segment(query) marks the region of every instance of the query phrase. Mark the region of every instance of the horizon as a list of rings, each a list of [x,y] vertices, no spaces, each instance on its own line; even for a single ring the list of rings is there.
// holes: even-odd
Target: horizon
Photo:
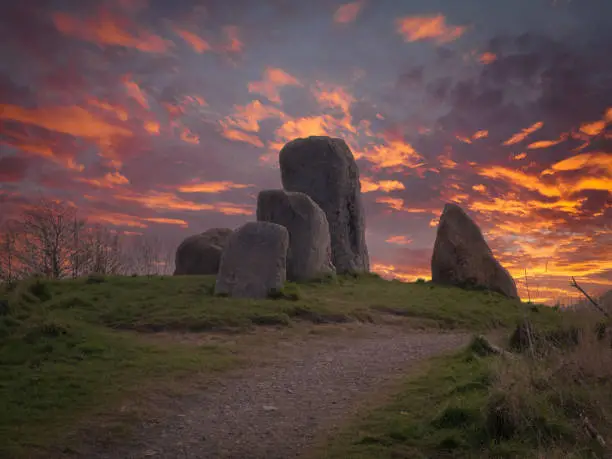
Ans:
[[[431,278],[430,262],[438,216],[446,202],[458,203],[477,223],[498,260],[515,278],[522,300],[527,299],[525,272],[533,302],[580,301],[583,296],[568,285],[572,275],[595,297],[612,288],[612,64],[609,58],[612,33],[605,20],[612,14],[612,3],[601,0],[514,0],[492,4],[483,0],[466,0],[460,8],[455,2],[419,0],[405,5],[390,0],[314,1],[309,5],[283,0],[258,2],[186,1],[172,7],[160,0],[111,0],[107,1],[45,0],[34,6],[23,2],[0,6],[2,63],[0,73],[0,223],[19,214],[20,209],[41,195],[73,203],[91,222],[134,233],[153,234],[173,243],[212,227],[236,227],[255,218],[256,195],[262,189],[281,188],[277,153],[287,141],[312,135],[340,136],[350,146],[359,166],[372,272],[406,281]]]

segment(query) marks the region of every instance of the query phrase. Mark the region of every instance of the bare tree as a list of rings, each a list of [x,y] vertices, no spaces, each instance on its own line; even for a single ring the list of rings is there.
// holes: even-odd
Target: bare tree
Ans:
[[[121,270],[123,254],[122,251],[123,247],[121,233],[107,228],[100,225],[96,225],[87,229],[83,242],[85,258],[87,265],[87,272],[106,275],[120,274]]]
[[[39,275],[56,279],[68,277],[75,278],[93,273],[106,275],[121,274],[155,275],[172,273],[174,261],[174,245],[165,243],[158,236],[151,234],[129,236],[101,225],[88,225],[85,219],[79,218],[76,207],[67,203],[42,199],[34,205],[30,206],[23,211],[20,219],[2,225],[0,229],[0,280],[8,281],[33,275]]]
[[[28,274],[40,274],[46,277],[58,279],[74,273],[73,265],[75,254],[78,250],[78,245],[75,245],[75,234],[79,234],[86,222],[77,218],[77,209],[70,205],[56,201],[42,199],[35,205],[25,210],[22,216],[22,222],[24,250],[20,251],[19,258]]]
[[[18,222],[13,220],[5,221],[0,230],[0,280],[11,283],[19,277],[19,270],[20,268],[17,256],[18,250]]]
[[[173,267],[173,248],[166,244],[158,236],[151,234],[145,234],[137,236],[130,237],[130,247],[125,251],[126,257],[126,262],[125,269],[129,271],[133,274],[144,275],[158,275],[171,274]]]

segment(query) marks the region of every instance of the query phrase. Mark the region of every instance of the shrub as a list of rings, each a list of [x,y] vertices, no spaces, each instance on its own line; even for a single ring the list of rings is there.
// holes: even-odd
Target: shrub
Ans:
[[[273,290],[268,294],[269,298],[274,299],[283,299],[292,301],[296,301],[300,300],[302,295],[299,287],[297,284],[290,282],[286,282],[282,289],[278,290]]]
[[[35,279],[30,285],[28,289],[30,293],[36,297],[41,301],[46,301],[51,299],[51,293],[49,287],[47,283],[40,279]]]
[[[86,284],[97,284],[104,283],[106,280],[105,276],[101,274],[90,274],[87,278],[86,280]]]

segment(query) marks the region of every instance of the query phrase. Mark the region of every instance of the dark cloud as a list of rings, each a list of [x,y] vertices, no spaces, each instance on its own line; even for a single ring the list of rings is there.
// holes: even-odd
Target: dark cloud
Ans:
[[[7,157],[0,157],[0,181],[5,182],[18,182],[26,178],[26,173],[30,165],[28,159],[18,157],[11,156]]]

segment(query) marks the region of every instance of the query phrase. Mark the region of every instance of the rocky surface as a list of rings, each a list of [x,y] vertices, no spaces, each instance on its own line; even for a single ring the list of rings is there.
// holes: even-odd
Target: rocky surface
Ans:
[[[358,167],[348,145],[341,139],[322,136],[312,136],[307,138],[299,138],[289,142],[282,148],[279,155],[282,183],[285,190],[305,193],[313,199],[325,213],[329,224],[332,252],[332,261],[339,274],[369,271],[369,256],[365,238],[365,216],[362,201]]]
[[[257,220],[276,223],[286,227],[289,233],[289,248],[287,258],[287,281],[305,281],[318,278],[335,273],[335,269],[331,261],[331,242],[328,222],[325,214],[317,204],[306,194],[297,192],[288,192],[284,190],[264,190],[258,194],[257,209]]]
[[[507,270],[497,261],[485,240],[479,227],[465,212],[462,208],[454,204],[446,204],[440,218],[431,262],[432,276],[432,281],[439,283],[474,288],[483,288],[498,292],[512,298],[518,298],[517,290],[514,280]]]
[[[266,298],[271,292],[282,290],[286,279],[286,260],[289,243],[289,235],[286,228],[278,224],[267,222],[249,222],[234,231],[228,240],[222,255],[215,287],[215,294],[243,298]]]
[[[219,269],[220,260],[223,249],[228,238],[233,231],[227,228],[212,228],[202,233],[187,238],[181,243],[177,249],[175,259],[175,270],[174,275],[216,275]]]

